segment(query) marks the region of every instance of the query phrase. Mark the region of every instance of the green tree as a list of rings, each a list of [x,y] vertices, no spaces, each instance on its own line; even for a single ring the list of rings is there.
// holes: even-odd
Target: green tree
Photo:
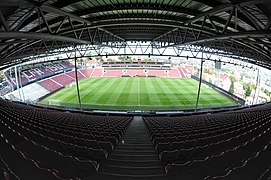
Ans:
[[[256,85],[254,84],[253,84],[250,86],[252,87],[250,88],[255,90],[256,89]]]
[[[234,92],[234,83],[235,82],[231,81],[231,85],[230,86],[229,91],[232,95]]]
[[[231,85],[230,86],[229,92],[233,94],[234,92],[234,82],[236,82],[237,81],[235,76],[232,75],[229,77],[231,81]]]
[[[92,56],[91,52],[87,52],[89,53],[86,53],[85,58],[86,56],[88,60],[92,60],[92,59],[91,55]]]
[[[251,88],[251,84],[249,83],[244,83],[243,86],[243,88],[245,92],[246,97],[250,96],[252,89]]]
[[[237,80],[235,76],[232,75],[229,77],[232,82],[236,82]]]
[[[129,56],[119,56],[119,60],[124,61],[130,60],[133,59]]]
[[[102,62],[102,57],[101,56],[97,56],[95,59],[100,62]]]
[[[271,92],[269,90],[265,89],[264,90],[263,92],[268,96],[271,96]]]

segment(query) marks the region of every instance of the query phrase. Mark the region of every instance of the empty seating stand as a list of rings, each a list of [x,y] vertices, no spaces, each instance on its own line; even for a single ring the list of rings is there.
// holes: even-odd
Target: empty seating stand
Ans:
[[[176,117],[145,117],[144,119],[157,152],[164,165],[168,177],[177,177],[187,179],[256,179],[268,176],[269,168],[271,164],[270,154],[271,128],[270,130],[271,120],[271,104],[261,106],[229,113],[220,113],[203,115]]]
[[[100,116],[44,109],[4,100],[0,100],[0,154],[1,178],[12,179],[94,179],[104,178],[117,179],[122,177],[102,174],[102,170],[105,162],[110,163],[108,156],[121,158],[122,154],[114,149],[117,144],[121,147],[123,142],[119,141],[125,133],[132,119],[131,117],[122,117]],[[150,154],[159,158],[155,162],[163,167],[166,174],[155,177],[148,177],[148,179],[230,179],[246,179],[250,180],[258,179],[262,180],[270,178],[271,155],[271,104],[228,112],[175,117],[144,117],[144,121],[151,140],[149,145],[155,148],[157,155]],[[121,169],[141,171],[141,167],[126,168],[125,163],[119,162]],[[141,156],[135,154],[135,160]],[[135,127],[132,133],[136,133],[137,129]],[[111,167],[117,172],[117,167]],[[133,177],[123,177],[125,179]],[[131,163],[127,166],[132,167]]]
[[[43,87],[51,92],[53,92],[63,87],[59,84],[58,84],[50,79],[44,79],[46,80],[42,80],[38,83],[42,86],[43,86]]]
[[[97,172],[99,166],[99,162],[107,157],[126,130],[127,126],[132,119],[129,117],[109,117],[89,115],[77,114],[36,108],[1,100],[0,127],[2,142],[6,142],[7,148],[1,150],[1,154],[4,154],[3,159],[7,159],[11,163],[13,157],[8,157],[8,153],[15,154],[17,158],[21,159],[22,163],[26,163],[39,174],[36,179],[49,179],[58,178],[71,179],[91,177]],[[13,173],[20,175],[23,179],[28,177],[18,170]],[[20,165],[15,164],[13,168],[17,170]]]

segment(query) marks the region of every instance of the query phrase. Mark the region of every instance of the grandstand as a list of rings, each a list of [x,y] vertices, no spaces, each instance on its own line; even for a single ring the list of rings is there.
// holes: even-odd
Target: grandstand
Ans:
[[[105,179],[116,180],[195,180],[199,179],[210,180],[264,180],[271,179],[271,103],[261,96],[263,91],[270,96],[271,44],[271,20],[270,16],[271,4],[270,0],[174,0],[146,1],[125,0],[121,1],[111,0],[1,0],[0,7],[0,76],[1,84],[0,95],[0,179],[7,180],[101,180]],[[252,99],[252,105],[245,106],[244,95]],[[48,99],[53,102],[46,104],[39,103]],[[224,89],[214,83],[222,84],[229,89]],[[221,73],[223,68],[231,74]]]
[[[19,74],[19,71],[14,69],[10,69],[6,71],[5,76],[11,86],[15,89],[17,89],[17,86],[24,86],[37,81],[38,80],[46,78],[54,75],[57,74],[72,70],[74,68],[73,65],[67,62],[63,61],[64,62],[49,63],[45,63],[43,64],[39,63],[28,65],[23,66]],[[17,81],[15,80],[18,79]],[[18,80],[18,85],[17,83]]]
[[[209,115],[201,115],[178,117],[145,117],[143,122],[142,117],[122,117],[87,115],[83,115],[76,113],[69,113],[53,110],[48,110],[24,105],[1,100],[1,145],[7,148],[0,153],[7,167],[3,167],[10,176],[19,176],[25,178],[47,178],[51,179],[58,178],[80,178],[84,179],[97,176],[97,172],[101,173],[98,177],[105,178],[105,174],[110,174],[116,176],[160,178],[165,176],[170,178],[175,177],[187,179],[208,179],[217,178],[244,179],[266,177],[270,163],[270,123],[271,113],[269,104],[229,113],[217,113]],[[15,171],[21,164],[25,164],[21,171]],[[24,174],[23,170],[36,172],[32,174]],[[211,168],[216,165],[216,169]]]

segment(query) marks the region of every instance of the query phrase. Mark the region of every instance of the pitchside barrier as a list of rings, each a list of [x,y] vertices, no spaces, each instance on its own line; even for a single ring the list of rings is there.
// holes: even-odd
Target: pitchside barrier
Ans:
[[[150,112],[155,111],[193,111],[195,110],[195,106],[145,106],[141,105],[137,106],[121,106],[111,105],[113,106],[107,105],[87,104],[82,104],[82,108],[85,110],[103,110],[122,111],[138,111],[142,112],[146,111]],[[80,108],[79,104],[73,103],[65,103],[61,102],[58,100],[50,100],[48,103],[43,105],[48,105],[57,107],[68,108],[73,108],[77,109]],[[221,105],[215,104],[217,105],[206,105],[204,106],[200,105],[199,108],[203,111],[213,109],[228,108],[232,108],[236,107],[231,104],[227,105]],[[42,102],[37,104],[42,105]]]
[[[242,106],[245,105],[245,100],[225,90],[209,82],[202,79],[202,83],[203,83],[208,86],[217,91],[223,94],[233,100],[238,104]],[[199,81],[199,78],[193,75],[191,75],[191,78],[195,79],[195,80]]]

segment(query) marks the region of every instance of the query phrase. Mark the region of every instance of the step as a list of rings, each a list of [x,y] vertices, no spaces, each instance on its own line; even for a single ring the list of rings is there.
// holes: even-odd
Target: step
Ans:
[[[142,137],[134,136],[124,136],[120,139],[125,140],[130,140],[128,139],[135,140],[133,139],[140,140],[144,140],[142,141],[146,140],[149,140],[149,142],[151,138],[148,136],[149,137],[144,137],[140,136]]]
[[[113,166],[101,165],[99,168],[99,173],[107,172],[105,173],[108,174],[124,176],[132,176],[139,177],[156,176],[162,176],[166,173],[164,173],[164,169],[162,166],[158,167],[154,166],[155,167],[133,167],[117,166]]]
[[[131,143],[129,142],[125,142],[125,140],[123,144],[122,141],[119,141],[116,146],[133,146],[138,145],[136,146],[147,147],[145,146],[149,147],[153,147],[154,146],[152,142],[150,141],[149,143],[145,142],[142,143],[137,141],[137,143],[135,142]]]
[[[143,140],[141,141],[148,141],[146,140],[151,141],[151,138],[149,137],[144,137],[130,136],[124,136],[126,137],[122,137],[121,140],[141,140],[139,141]]]
[[[143,151],[137,150],[139,151],[114,151],[109,155],[113,156],[111,155],[118,155],[120,156],[124,155],[126,156],[131,155],[129,156],[138,155],[159,155],[154,151]]]
[[[138,142],[143,143],[145,143],[148,144],[146,143],[151,144],[149,143],[153,144],[152,143],[150,139],[146,139],[134,138],[128,138],[130,139],[126,138],[122,138],[124,139],[121,139],[120,143],[122,143],[123,140],[125,142],[123,143],[127,142],[125,143],[140,143]]]
[[[148,143],[147,141],[143,142],[145,141],[142,142],[138,140],[137,141],[133,141],[125,142],[124,140],[124,143],[122,143],[122,139],[118,144],[136,144],[140,146],[143,145],[141,146],[148,145],[153,145],[153,144],[149,139]]]
[[[121,166],[138,167],[142,167],[157,166],[161,166],[162,164],[160,160],[125,160],[109,159],[105,160],[107,161],[102,161],[101,165],[110,165],[112,166],[117,165]]]
[[[146,133],[145,129],[144,131],[140,131],[128,132],[125,133],[125,136],[132,136],[145,137],[149,137],[149,135],[150,134]]]
[[[165,176],[164,167],[161,162],[158,158],[158,155],[155,150],[147,129],[145,124],[142,119],[134,119],[131,123],[125,133],[121,139],[116,145],[114,149],[109,156],[107,160],[100,161],[99,173],[104,175],[117,176],[113,178],[118,178],[123,177],[123,179],[127,179],[127,177],[133,178],[144,177],[147,179],[151,177]]]
[[[111,152],[110,157],[110,158],[114,159],[127,160],[135,160],[139,159],[150,160],[154,160],[158,159],[158,155],[157,154],[155,155],[140,155],[136,154],[134,155],[118,154],[112,154]]]
[[[120,148],[118,149],[114,149],[114,152],[119,153],[130,153],[134,152],[139,153],[156,153],[156,151],[155,150],[151,148],[152,149],[138,149],[140,148],[136,149],[126,149]]]
[[[134,146],[128,146],[122,145],[124,146],[116,146],[113,151],[118,150],[124,150],[124,151],[126,150],[131,151],[135,150],[150,151],[154,150],[154,147],[152,146],[139,146],[141,147],[137,146],[133,145]]]

